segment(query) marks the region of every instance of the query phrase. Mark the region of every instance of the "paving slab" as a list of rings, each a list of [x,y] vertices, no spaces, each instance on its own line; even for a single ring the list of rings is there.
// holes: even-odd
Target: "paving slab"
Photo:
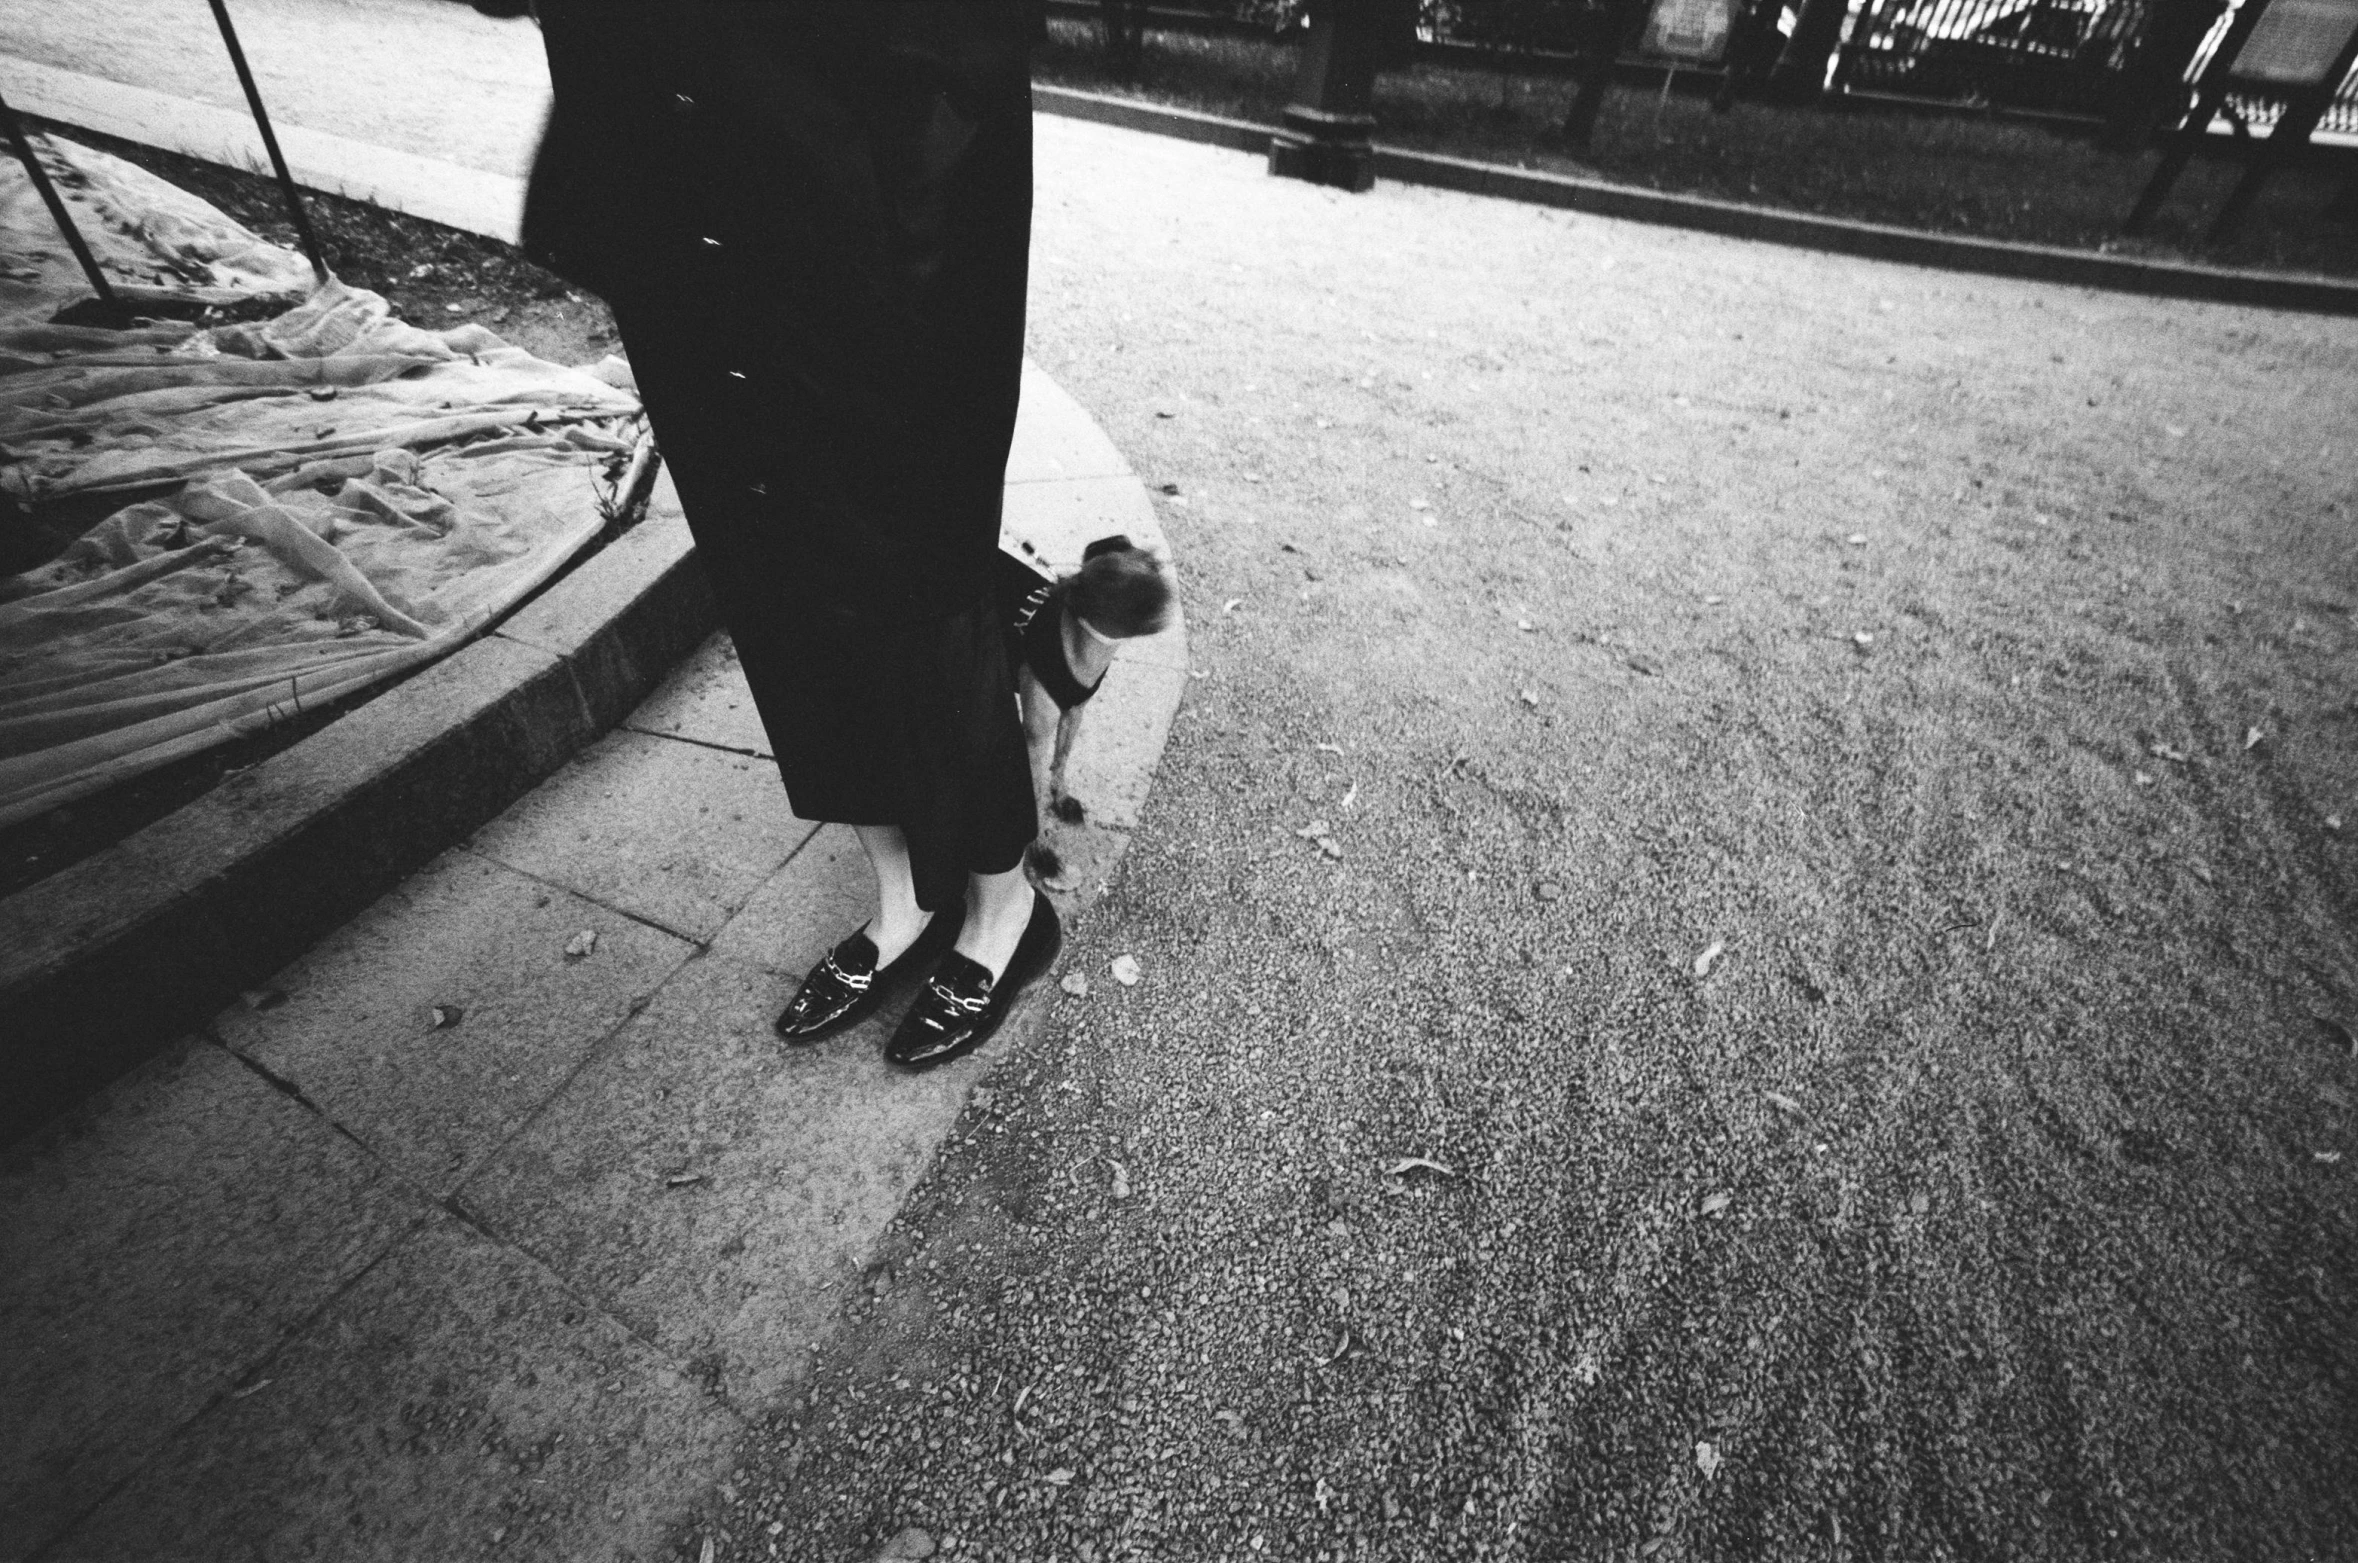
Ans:
[[[774,995],[781,1008],[797,982],[844,935],[864,922],[875,909],[874,881],[852,827],[832,824],[821,827],[760,889],[712,943],[711,953],[752,964],[791,980]]]
[[[693,1374],[596,1312],[540,1265],[438,1211],[247,1381],[174,1436],[139,1475],[73,1530],[56,1554],[78,1560],[306,1558],[407,1563],[466,1558],[578,1560],[656,1557],[687,1494],[719,1474],[741,1424]]]
[[[656,924],[704,944],[816,827],[791,815],[774,762],[624,730],[593,746],[474,837],[473,849],[494,861]]]
[[[1005,490],[1003,529],[1032,543],[1059,570],[1077,569],[1087,542],[1118,533],[1130,535],[1140,545],[1168,557],[1154,512],[1136,477],[1113,477],[1044,480],[1012,484]]]
[[[460,1205],[489,1229],[527,1249],[647,1340],[715,1375],[734,1405],[765,1408],[802,1381],[809,1346],[823,1334],[864,1256],[915,1182],[1008,1033],[978,1054],[916,1076],[893,1071],[878,1056],[894,1009],[842,1035],[802,1049],[781,1047],[769,1027],[787,988],[770,969],[716,953],[689,964],[503,1155],[459,1190]]]
[[[1006,470],[1008,484],[1130,476],[1130,467],[1086,410],[1039,367],[1027,360],[1024,366],[1017,424]]]
[[[276,976],[270,985],[285,1001],[257,1011],[241,1003],[217,1018],[214,1032],[230,1047],[296,1088],[337,1126],[438,1199],[509,1137],[697,947],[682,939],[471,853],[457,850],[435,861]],[[567,944],[585,931],[597,936],[588,956],[568,957]]]
[[[1063,792],[1083,806],[1088,820],[1126,830],[1136,828],[1151,787],[1155,768],[1189,683],[1185,670],[1122,658],[1113,663],[1098,696],[1087,705],[1065,766]]]
[[[0,1161],[0,1406],[0,1558],[25,1558],[49,1543],[86,1509],[139,1470],[178,1429],[218,1402],[330,1299],[429,1214],[430,1207],[349,1139],[217,1046],[194,1038],[175,1046]]]
[[[629,718],[626,725],[631,730],[658,736],[675,738],[774,759],[774,750],[755,705],[730,638],[724,631],[711,637],[691,658],[681,664]]]

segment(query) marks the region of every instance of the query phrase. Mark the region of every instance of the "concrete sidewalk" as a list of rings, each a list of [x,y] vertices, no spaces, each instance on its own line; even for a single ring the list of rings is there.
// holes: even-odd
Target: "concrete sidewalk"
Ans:
[[[768,1025],[808,965],[867,911],[866,871],[851,833],[791,818],[730,647],[718,637],[617,732],[296,963],[259,995],[0,1164],[0,1316],[8,1319],[0,1397],[17,1410],[0,1439],[0,1558],[473,1556],[494,1542],[521,1556],[646,1556],[727,1454],[746,1419],[792,1392],[868,1252],[1020,1021],[982,1054],[919,1077],[888,1070],[877,1055],[894,1013],[808,1051],[778,1047]],[[1093,823],[1060,829],[1068,923],[1093,900],[1127,840],[1186,674],[1176,631],[1127,647],[1086,727],[1069,776]],[[1105,531],[1158,536],[1141,487],[1080,409],[1035,373],[1010,471],[1009,524],[1059,562]]]
[[[0,1558],[650,1556],[756,1415],[794,1391],[879,1235],[964,1110],[976,1082],[1042,1012],[1034,1001],[985,1053],[919,1077],[887,1070],[877,1054],[894,1012],[809,1051],[780,1048],[768,1027],[802,972],[867,910],[866,871],[849,831],[793,819],[726,637],[717,637],[618,729],[468,842],[455,846],[228,1013],[1,1161],[0,1398]],[[1085,915],[1126,846],[1187,676],[1183,628],[1124,648],[1066,773],[1090,823],[1057,830],[1067,927]],[[1089,539],[1119,530],[1159,550],[1162,532],[1138,480],[1090,418],[1044,374],[1028,371],[1007,496],[1008,529],[1067,566]],[[426,212],[425,161],[387,133],[347,179]],[[119,82],[166,105],[156,130],[225,121],[230,110]],[[513,189],[513,176],[484,155],[486,189]],[[263,54],[269,30],[249,20],[248,47]]]

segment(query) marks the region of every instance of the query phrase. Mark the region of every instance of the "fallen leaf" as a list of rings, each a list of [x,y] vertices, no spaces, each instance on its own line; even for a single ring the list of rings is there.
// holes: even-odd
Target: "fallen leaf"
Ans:
[[[2312,1016],[2326,1032],[2344,1046],[2353,1058],[2358,1058],[2358,1035],[2354,1035],[2351,1029],[2336,1019],[2320,1014]]]
[[[1642,676],[1653,677],[1660,675],[1660,665],[1653,660],[1641,655],[1633,655],[1625,659],[1625,666]]]
[[[1702,1441],[1695,1444],[1695,1457],[1698,1468],[1706,1479],[1713,1477],[1721,1465],[1721,1457],[1713,1443]]]
[[[1076,1474],[1070,1467],[1060,1467],[1048,1473],[1044,1479],[1050,1484],[1058,1486],[1067,1486],[1074,1481]]]
[[[1112,1171],[1111,1194],[1117,1200],[1125,1200],[1131,1197],[1132,1190],[1127,1178],[1126,1169],[1120,1162],[1109,1162]]]
[[[1853,533],[1848,536],[1847,541],[1850,546],[1865,546],[1869,540],[1864,533]]]
[[[1330,836],[1321,836],[1316,843],[1321,852],[1330,858],[1340,860],[1344,854],[1342,847]]]
[[[1411,1156],[1399,1159],[1386,1170],[1386,1176],[1399,1178],[1415,1168],[1429,1170],[1444,1176],[1455,1176],[1454,1170],[1446,1165],[1428,1158]]]
[[[435,1005],[430,1010],[431,1024],[434,1029],[443,1029],[454,1026],[463,1018],[464,1012],[461,1007],[454,1005]]]
[[[1766,1091],[1763,1096],[1774,1107],[1781,1112],[1791,1115],[1800,1115],[1803,1110],[1800,1103],[1794,1097],[1775,1091]]]
[[[1333,1352],[1325,1358],[1316,1360],[1316,1366],[1323,1368],[1331,1365],[1342,1358],[1348,1351],[1351,1341],[1351,1331],[1346,1327],[1341,1330],[1337,1344]]]
[[[2338,1164],[2342,1158],[2342,1153],[2338,1150],[2312,1151],[2314,1161],[2324,1164]]]
[[[1518,697],[1522,703],[1531,708],[1537,708],[1540,703],[1539,697],[1533,690],[1525,689],[1518,692]]]
[[[1085,974],[1076,970],[1066,974],[1060,983],[1062,991],[1074,997],[1086,997],[1090,990],[1090,984]]]
[[[1929,1198],[1923,1193],[1919,1192],[1911,1196],[1909,1203],[1910,1209],[1913,1214],[1921,1216],[1927,1213],[1929,1208]]]
[[[286,1002],[286,993],[275,989],[246,990],[241,996],[242,1001],[249,1010],[257,1012],[268,1010]]]
[[[2138,770],[2133,773],[2134,784],[2139,787],[2152,787],[2155,783],[2155,778],[2150,774],[2142,770]]]
[[[585,958],[594,952],[598,937],[594,930],[585,930],[576,934],[564,947],[563,953],[567,959],[576,960]]]
[[[716,1551],[716,1538],[708,1535],[703,1541],[699,1556],[699,1563],[715,1563]]]
[[[1221,611],[1223,615],[1232,613],[1242,605],[1245,599],[1239,598],[1234,598],[1226,601],[1223,605]]]
[[[1534,893],[1537,899],[1543,902],[1553,902],[1559,900],[1563,893],[1562,887],[1558,882],[1550,880],[1541,880],[1534,886]]]
[[[1140,981],[1142,974],[1140,964],[1134,956],[1125,954],[1115,958],[1110,964],[1109,971],[1116,981],[1125,987],[1134,986]]]
[[[1874,637],[1870,632],[1860,631],[1853,634],[1851,638],[1853,644],[1863,649],[1873,646]]]
[[[2173,763],[2184,764],[2189,762],[2189,755],[2185,752],[2157,742],[2149,745],[2149,751],[2153,756]]]
[[[1429,501],[1421,497],[1412,499],[1410,503],[1411,510],[1424,511],[1430,508]]]
[[[1693,960],[1692,967],[1693,975],[1699,979],[1708,976],[1713,966],[1725,953],[1726,947],[1723,941],[1715,940]]]
[[[706,1174],[698,1173],[683,1173],[669,1177],[666,1181],[668,1187],[676,1188],[690,1186],[706,1182],[708,1178]]]
[[[1349,785],[1341,801],[1341,806],[1347,810],[1353,807],[1359,789],[1355,779]],[[2334,826],[2338,829],[2338,821],[2330,821]]]
[[[2324,826],[2329,831],[2337,833],[2341,831],[2343,822],[2339,814],[2330,814],[2324,817]]]
[[[1242,1434],[1245,1424],[1245,1416],[1240,1410],[1229,1408],[1214,1412],[1214,1419],[1227,1425],[1232,1433]]]
[[[1315,745],[1316,751],[1341,755],[1345,752],[1342,745],[1333,743],[1321,742]]]
[[[1601,1368],[1594,1355],[1583,1355],[1576,1363],[1573,1370],[1574,1376],[1585,1386],[1593,1386],[1601,1375]]]
[[[1329,833],[1330,829],[1328,822],[1322,819],[1314,819],[1305,826],[1294,831],[1295,836],[1308,840],[1314,840]]]
[[[1706,1217],[1717,1217],[1732,1205],[1732,1194],[1722,1191],[1708,1195],[1700,1203],[1700,1214]]]
[[[232,1393],[232,1398],[241,1400],[249,1397],[272,1385],[276,1379],[266,1378]]]
[[[2260,728],[2255,726],[2247,729],[2247,733],[2244,740],[2243,747],[2247,752],[2262,743],[2266,736]]]

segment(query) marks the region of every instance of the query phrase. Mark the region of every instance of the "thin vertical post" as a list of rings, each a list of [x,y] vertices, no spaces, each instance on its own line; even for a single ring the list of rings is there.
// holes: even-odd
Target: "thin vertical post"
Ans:
[[[227,9],[225,0],[210,0],[210,5],[276,175],[294,226],[319,284],[324,285],[330,279],[319,244],[274,133]]]
[[[17,155],[103,307],[111,315],[121,320],[125,311],[37,157],[13,110],[0,98],[0,119]]]

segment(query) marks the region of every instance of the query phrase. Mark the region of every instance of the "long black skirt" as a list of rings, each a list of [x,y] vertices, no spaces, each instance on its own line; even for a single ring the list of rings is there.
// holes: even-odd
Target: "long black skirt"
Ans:
[[[1003,629],[991,595],[1004,473],[1020,388],[1031,153],[1028,102],[987,78],[1005,70],[1006,7],[803,4],[694,7],[642,39],[644,54],[567,34],[557,11],[545,10],[560,118],[603,91],[609,116],[639,107],[666,155],[682,160],[681,188],[647,193],[648,222],[602,278],[662,449],[798,815],[815,820],[898,827],[908,836],[921,904],[939,909],[958,897],[967,874],[1015,868],[1037,821]]]

